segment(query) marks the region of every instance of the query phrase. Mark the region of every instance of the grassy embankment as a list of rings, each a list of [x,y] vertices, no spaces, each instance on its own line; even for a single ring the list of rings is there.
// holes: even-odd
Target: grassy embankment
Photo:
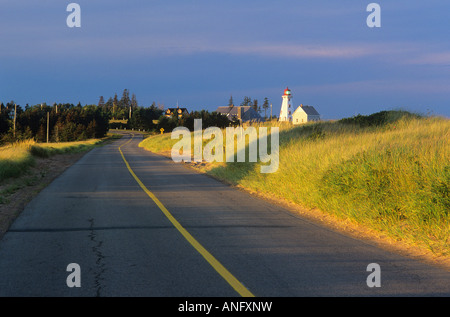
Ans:
[[[277,173],[267,174],[260,173],[260,163],[221,163],[199,164],[202,170],[218,178],[273,198],[279,198],[310,209],[318,209],[342,220],[357,223],[396,240],[427,249],[438,255],[450,256],[450,120],[442,118],[421,118],[400,112],[390,112],[375,124],[364,124],[364,119],[360,122],[324,122],[280,129],[280,165]],[[142,142],[140,146],[157,153],[170,153],[171,146],[178,140],[171,140],[170,134],[151,136]]]
[[[59,154],[73,154],[83,152],[89,150],[110,138],[116,138],[121,136],[115,136],[111,135],[106,138],[100,139],[93,139],[85,141],[52,143],[37,143],[33,140],[23,141],[0,147],[0,186],[6,179],[19,177],[27,173],[30,167],[34,166],[36,162],[36,158],[47,158]],[[11,188],[7,188],[0,191],[0,203],[1,203],[3,191],[11,192]]]

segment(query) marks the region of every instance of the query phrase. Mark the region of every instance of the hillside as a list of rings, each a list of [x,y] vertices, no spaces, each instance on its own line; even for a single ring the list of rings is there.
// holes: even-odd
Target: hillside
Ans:
[[[276,173],[268,174],[260,173],[260,163],[198,163],[192,165],[219,179],[271,198],[278,199],[333,216],[341,221],[356,223],[394,240],[423,248],[438,256],[449,256],[450,218],[450,123],[448,119],[433,117],[422,117],[405,112],[386,111],[368,116],[359,116],[341,120],[280,129],[279,169]],[[144,140],[140,146],[158,153],[170,153],[171,146],[178,140],[171,140],[169,135],[157,135]]]

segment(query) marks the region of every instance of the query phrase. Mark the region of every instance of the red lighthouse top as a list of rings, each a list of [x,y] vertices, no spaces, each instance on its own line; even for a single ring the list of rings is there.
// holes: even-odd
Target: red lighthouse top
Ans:
[[[291,95],[291,92],[288,87],[284,90],[284,95]]]

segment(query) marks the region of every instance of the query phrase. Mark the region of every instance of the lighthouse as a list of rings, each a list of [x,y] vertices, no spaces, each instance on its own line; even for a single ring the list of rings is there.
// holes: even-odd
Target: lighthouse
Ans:
[[[286,88],[282,97],[282,103],[280,112],[279,121],[286,121],[290,122],[292,118],[291,106],[291,102],[292,94],[288,87]]]

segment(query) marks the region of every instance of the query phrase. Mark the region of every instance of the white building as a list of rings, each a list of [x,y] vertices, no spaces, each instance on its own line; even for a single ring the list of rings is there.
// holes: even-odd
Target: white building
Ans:
[[[286,88],[282,97],[282,104],[280,112],[279,121],[286,121],[290,122],[292,118],[291,108],[291,104],[292,94],[288,87]]]
[[[292,116],[292,123],[295,125],[307,123],[309,122],[320,121],[320,115],[313,106],[306,106],[300,105],[294,112]]]

